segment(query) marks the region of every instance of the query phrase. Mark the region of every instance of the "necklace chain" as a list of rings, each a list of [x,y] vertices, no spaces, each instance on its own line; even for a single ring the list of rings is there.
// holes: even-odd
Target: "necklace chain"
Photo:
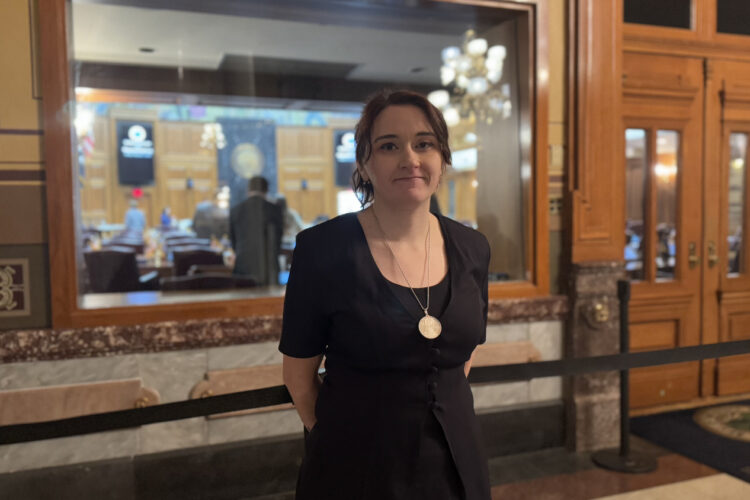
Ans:
[[[426,263],[427,270],[426,273],[427,282],[426,305],[423,306],[414,289],[411,285],[402,268],[399,263],[397,258],[388,241],[387,236],[381,225],[373,207],[372,209],[373,216],[380,231],[383,236],[383,241],[391,254],[398,268],[416,300],[426,316],[429,316],[428,311],[430,303],[429,269],[430,257],[430,225],[428,220],[427,240]]]

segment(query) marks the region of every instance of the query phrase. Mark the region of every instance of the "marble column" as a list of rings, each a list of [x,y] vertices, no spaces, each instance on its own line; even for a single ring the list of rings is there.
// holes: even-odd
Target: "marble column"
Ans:
[[[616,262],[586,262],[572,265],[570,288],[570,314],[565,345],[566,355],[568,359],[619,353],[619,308],[617,296],[617,280],[624,277],[623,264]],[[619,446],[619,372],[607,372],[571,377],[566,381],[567,433],[569,447],[577,451],[590,451]]]

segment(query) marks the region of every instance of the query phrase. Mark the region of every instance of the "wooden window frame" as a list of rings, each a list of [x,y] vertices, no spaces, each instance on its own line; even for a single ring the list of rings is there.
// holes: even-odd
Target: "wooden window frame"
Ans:
[[[212,318],[235,318],[251,316],[279,316],[283,309],[283,298],[275,297],[199,302],[187,304],[165,304],[97,309],[81,309],[79,305],[76,253],[72,150],[74,132],[71,125],[71,114],[76,101],[70,78],[71,41],[69,0],[49,0],[39,12],[44,124],[44,151],[47,168],[47,203],[52,323],[53,328],[71,328],[107,325],[127,325]],[[548,296],[549,290],[547,163],[548,135],[548,0],[435,0],[461,4],[527,11],[533,29],[525,36],[531,56],[529,63],[529,109],[522,111],[522,121],[534,131],[529,160],[533,172],[527,209],[530,213],[526,245],[526,260],[530,277],[528,281],[505,283],[490,283],[490,299]]]

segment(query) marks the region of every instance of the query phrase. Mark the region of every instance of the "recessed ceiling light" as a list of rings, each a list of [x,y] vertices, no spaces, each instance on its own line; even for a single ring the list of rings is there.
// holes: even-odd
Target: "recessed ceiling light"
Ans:
[[[155,49],[151,47],[140,47],[139,50],[140,52],[145,53],[154,53],[155,51]]]

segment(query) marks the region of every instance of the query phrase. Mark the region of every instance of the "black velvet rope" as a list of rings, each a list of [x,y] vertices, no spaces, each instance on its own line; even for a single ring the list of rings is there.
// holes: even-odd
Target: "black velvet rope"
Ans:
[[[282,404],[291,402],[291,398],[285,386],[276,386],[267,388],[145,407],[36,423],[19,424],[0,427],[0,444],[10,444],[136,427],[143,425]],[[635,368],[709,359],[750,353],[750,339],[723,343],[683,347],[673,349],[538,362],[477,367],[471,369],[469,380],[471,384],[526,380],[545,377],[579,375],[589,373],[625,370]]]

